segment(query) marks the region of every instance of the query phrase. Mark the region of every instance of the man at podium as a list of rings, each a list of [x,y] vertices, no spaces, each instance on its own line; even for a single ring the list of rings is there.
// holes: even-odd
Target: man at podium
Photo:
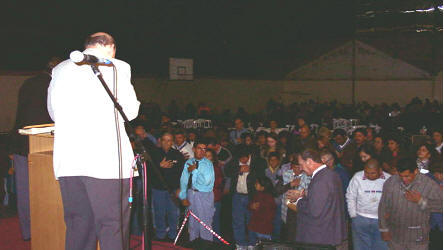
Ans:
[[[55,125],[53,164],[55,176],[59,181],[64,209],[64,218],[66,226],[65,250],[83,250],[96,249],[98,239],[102,250],[129,249],[129,220],[130,212],[128,204],[129,182],[132,161],[134,156],[129,139],[126,133],[123,120],[89,65],[78,65],[68,59],[57,66],[53,71],[53,76],[48,91],[48,111]],[[85,42],[85,49],[83,53],[110,60],[115,65],[115,72],[111,66],[98,66],[105,80],[130,120],[136,118],[140,103],[137,99],[134,89],[131,83],[131,70],[128,63],[115,59],[116,46],[112,36],[103,32],[90,35]]]

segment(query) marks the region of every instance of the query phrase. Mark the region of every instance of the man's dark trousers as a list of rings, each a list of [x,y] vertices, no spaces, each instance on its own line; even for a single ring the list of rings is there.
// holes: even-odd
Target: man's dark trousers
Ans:
[[[101,249],[112,250],[125,250],[129,248],[129,225],[130,211],[128,202],[129,188],[129,179],[120,180],[118,179],[98,179],[90,177],[78,176],[73,177],[60,177],[59,180],[64,209],[64,218],[66,226],[66,231],[65,250],[95,250],[98,238]]]

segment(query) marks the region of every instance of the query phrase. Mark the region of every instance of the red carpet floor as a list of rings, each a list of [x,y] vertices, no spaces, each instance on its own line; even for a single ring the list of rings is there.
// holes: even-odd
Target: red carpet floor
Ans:
[[[18,217],[15,217],[8,218],[0,218],[0,250],[31,250],[31,243],[22,240],[20,231],[19,226]],[[185,250],[186,248],[179,247],[174,245],[170,243],[158,242],[153,242],[153,250]],[[131,240],[130,247],[131,250],[137,250],[142,249],[142,237],[138,236],[131,236]]]

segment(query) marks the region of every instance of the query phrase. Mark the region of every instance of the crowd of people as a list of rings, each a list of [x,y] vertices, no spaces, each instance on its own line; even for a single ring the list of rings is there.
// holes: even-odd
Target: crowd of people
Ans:
[[[102,249],[127,249],[129,245],[129,226],[132,213],[133,234],[142,223],[143,213],[152,214],[155,240],[172,242],[178,235],[179,222],[185,215],[190,216],[184,245],[199,249],[214,249],[221,240],[220,236],[233,243],[236,249],[254,249],[262,242],[268,241],[308,246],[312,248],[367,249],[442,249],[442,103],[414,98],[407,106],[360,103],[355,105],[332,102],[307,101],[286,106],[273,100],[268,101],[262,113],[248,114],[242,107],[234,114],[227,110],[217,110],[204,103],[183,105],[172,101],[164,114],[156,104],[140,104],[131,82],[129,64],[115,58],[116,46],[114,39],[110,34],[99,32],[86,37],[84,53],[110,60],[115,67],[100,67],[105,79],[113,79],[119,74],[119,84],[114,85],[113,93],[135,129],[135,134],[128,138],[124,124],[112,103],[97,84],[96,74],[86,65],[77,64],[70,60],[51,60],[46,71],[26,80],[20,90],[16,120],[10,141],[0,143],[0,186],[3,186],[4,176],[16,176],[7,180],[9,205],[16,203],[22,237],[26,241],[31,240],[30,220],[28,154],[28,137],[18,135],[17,130],[29,125],[55,122],[53,159],[54,175],[60,185],[66,229],[65,249],[96,249],[98,240]],[[143,210],[141,204],[141,177],[134,178],[136,188],[132,189],[133,159],[140,146],[141,141],[147,151],[151,209]],[[208,118],[212,125],[202,129],[185,129],[178,120]],[[334,125],[333,118],[358,119],[363,126],[345,129]],[[0,217],[4,215],[4,189],[0,189]],[[130,212],[130,202],[133,195],[136,199]],[[78,102],[78,96],[84,97],[84,101]],[[213,228],[209,231],[201,222]]]
[[[147,115],[141,115],[134,123],[137,135],[153,155],[154,163],[161,171],[169,187],[177,191],[183,206],[175,206],[168,193],[160,184],[157,177],[153,174],[153,210],[156,239],[170,241],[176,237],[181,210],[188,208],[204,221],[212,225],[215,232],[234,243],[237,249],[253,249],[260,241],[295,242],[334,246],[338,249],[399,249],[429,249],[442,248],[442,131],[438,129],[421,130],[422,136],[414,141],[405,140],[404,135],[386,126],[377,133],[374,128],[358,128],[350,135],[343,129],[330,129],[327,124],[314,131],[306,124],[307,117],[299,116],[294,131],[278,128],[276,119],[269,119],[269,128],[259,131],[246,128],[243,116],[239,116],[229,125],[221,126],[217,124],[211,129],[184,129],[173,125],[169,114],[162,114],[160,124],[156,129],[147,122]],[[196,221],[191,220],[189,226],[189,238],[191,242],[200,239],[211,242],[214,236]],[[402,113],[392,112],[393,117],[400,117]],[[269,113],[275,118],[276,109]],[[396,123],[407,121],[399,118]],[[221,242],[215,237],[214,242]]]

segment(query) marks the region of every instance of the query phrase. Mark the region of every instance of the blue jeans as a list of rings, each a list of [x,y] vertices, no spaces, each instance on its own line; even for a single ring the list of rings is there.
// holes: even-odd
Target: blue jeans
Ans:
[[[373,219],[358,215],[354,218],[352,218],[352,232],[354,249],[365,250],[387,250],[388,248],[387,243],[381,239],[381,235],[379,229],[378,223],[378,219]]]
[[[213,218],[213,223],[212,227],[213,231],[217,233],[218,235],[222,234],[220,232],[220,223],[221,205],[221,201],[214,203],[215,210]],[[220,241],[215,237],[213,237],[213,240],[216,242]]]
[[[214,196],[213,192],[199,192],[189,189],[187,193],[187,198],[191,205],[187,208],[190,210],[203,222],[210,227],[212,224],[214,213]],[[213,234],[209,231],[194,218],[190,216],[188,223],[189,236],[190,242],[198,238],[209,241],[213,241]]]
[[[250,245],[254,246],[255,245],[259,242],[260,239],[267,240],[271,240],[272,238],[272,236],[270,235],[263,234],[251,231],[249,231],[249,239]]]
[[[167,227],[169,227],[168,238],[175,239],[177,232],[177,228],[179,217],[179,209],[173,202],[170,197],[170,194],[165,190],[159,190],[152,188],[152,196],[154,215],[154,219],[156,231],[156,237],[160,239],[164,239],[167,235]]]
[[[250,218],[250,213],[248,210],[248,204],[249,200],[248,195],[234,194],[232,200],[232,221],[234,238],[237,245],[244,246],[248,246],[249,242],[248,242],[246,233],[247,231],[247,226],[249,222]]]
[[[282,224],[281,211],[281,203],[280,203],[276,206],[276,210],[275,215],[273,221],[273,226],[272,239],[275,241],[279,241],[280,239],[281,228]]]

